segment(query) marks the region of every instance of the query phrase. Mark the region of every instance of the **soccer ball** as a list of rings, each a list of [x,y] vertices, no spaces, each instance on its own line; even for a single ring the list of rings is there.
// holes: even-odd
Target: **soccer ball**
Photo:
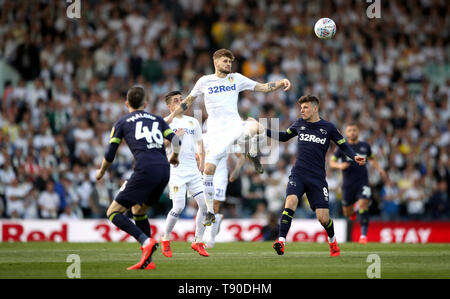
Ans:
[[[317,37],[321,39],[329,39],[331,38],[335,35],[336,31],[336,25],[332,19],[328,18],[320,18],[316,23],[314,27],[314,31]]]

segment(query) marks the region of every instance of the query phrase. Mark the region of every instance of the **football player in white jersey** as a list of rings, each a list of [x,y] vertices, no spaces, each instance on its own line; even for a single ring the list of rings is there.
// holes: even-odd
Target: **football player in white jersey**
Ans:
[[[258,144],[265,141],[265,127],[256,121],[248,121],[244,127],[238,112],[238,97],[240,92],[244,90],[250,90],[262,92],[272,92],[281,88],[287,91],[292,87],[289,79],[282,79],[275,82],[259,83],[246,77],[239,73],[231,73],[234,54],[228,49],[219,49],[213,55],[215,73],[203,76],[197,81],[192,91],[172,113],[167,117],[168,121],[181,114],[190,106],[197,97],[203,95],[208,118],[207,128],[208,134],[208,143],[212,145],[206,153],[204,176],[204,190],[207,208],[208,212],[204,224],[209,225],[215,222],[213,205],[214,197],[214,187],[213,180],[216,168],[220,159],[227,154],[231,145],[236,142],[240,143],[249,142],[249,150],[246,156],[254,163],[256,171],[262,174],[263,170],[258,157]]]
[[[191,244],[191,248],[203,256],[209,256],[205,249],[205,245],[203,242],[203,236],[205,229],[203,222],[207,213],[203,190],[202,175],[204,164],[204,148],[202,138],[202,130],[198,120],[192,117],[181,114],[169,121],[168,122],[170,127],[183,142],[178,158],[179,162],[178,167],[171,167],[170,171],[169,190],[169,195],[172,201],[173,206],[167,216],[164,233],[161,239],[162,254],[168,257],[172,257],[172,251],[170,245],[170,239],[171,233],[180,215],[185,208],[186,196],[186,191],[188,191],[196,201],[198,205],[198,211],[196,217],[195,241]],[[180,104],[182,99],[180,91],[172,91],[167,94],[165,100],[170,111],[174,111]],[[197,165],[196,154],[200,157]]]

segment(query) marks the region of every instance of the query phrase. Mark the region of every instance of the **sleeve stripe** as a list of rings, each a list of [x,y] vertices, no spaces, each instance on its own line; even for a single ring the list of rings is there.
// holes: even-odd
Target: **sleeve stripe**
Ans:
[[[121,143],[121,139],[116,137],[112,137],[114,138],[111,138],[109,143],[115,143],[120,144]]]
[[[174,133],[172,129],[168,128],[170,129],[166,129],[163,134],[164,137],[167,137],[169,134]]]
[[[288,134],[292,134],[292,132],[289,127],[286,131]]]
[[[338,146],[339,145],[340,145],[346,142],[345,138],[343,138],[337,141]]]

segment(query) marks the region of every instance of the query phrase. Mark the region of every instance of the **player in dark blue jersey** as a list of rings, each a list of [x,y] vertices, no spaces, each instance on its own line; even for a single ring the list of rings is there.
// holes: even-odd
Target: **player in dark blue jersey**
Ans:
[[[280,220],[279,236],[273,247],[279,255],[284,254],[285,242],[299,199],[306,193],[310,205],[312,209],[316,214],[318,220],[325,229],[327,233],[331,256],[338,256],[340,252],[334,233],[334,227],[333,222],[329,215],[329,202],[328,185],[326,181],[325,161],[325,157],[331,141],[337,144],[344,153],[361,165],[365,165],[365,158],[355,154],[353,150],[348,146],[345,139],[336,128],[333,124],[319,117],[319,101],[317,97],[310,95],[306,95],[301,97],[298,101],[300,108],[301,118],[297,119],[285,132],[273,132],[268,129],[266,130],[267,136],[284,142],[296,136],[298,143],[296,161],[290,175],[286,193],[285,207]]]
[[[151,205],[158,202],[161,195],[169,180],[170,172],[169,160],[173,165],[178,165],[178,154],[180,150],[181,142],[168,125],[162,118],[144,111],[145,107],[145,90],[139,86],[133,86],[128,90],[126,104],[130,112],[118,120],[111,131],[110,142],[100,168],[96,173],[96,179],[100,180],[112,163],[120,143],[125,140],[135,159],[135,167],[132,175],[122,186],[107,211],[107,215],[110,221],[119,228],[131,235],[141,244],[142,254],[141,260],[135,265],[128,268],[129,270],[138,269],[154,269],[155,265],[150,258],[158,246],[158,242],[151,237],[150,225],[146,214]],[[164,137],[171,142],[173,152],[168,161],[164,147]],[[131,208],[135,224],[122,213]]]
[[[343,174],[342,197],[343,212],[344,216],[348,217],[352,220],[356,220],[356,213],[354,210],[353,205],[357,202],[359,208],[358,211],[361,228],[361,234],[358,242],[362,244],[367,244],[367,234],[369,222],[369,202],[371,195],[371,189],[369,185],[368,171],[366,167],[361,167],[356,163],[345,155],[342,150],[338,148],[332,156],[329,164],[333,168],[342,170]],[[388,179],[386,172],[380,167],[372,152],[369,144],[359,140],[359,130],[356,124],[353,123],[346,126],[345,132],[349,145],[357,154],[366,158],[374,168],[378,171],[384,180]]]

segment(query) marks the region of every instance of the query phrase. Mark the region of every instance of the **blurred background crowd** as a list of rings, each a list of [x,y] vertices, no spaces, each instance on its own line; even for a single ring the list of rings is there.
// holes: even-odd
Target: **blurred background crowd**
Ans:
[[[123,182],[131,173],[133,158],[126,145],[121,146],[112,168],[105,179],[97,183],[94,174],[103,157],[114,121],[127,112],[124,102],[126,90],[136,82],[146,87],[148,98],[147,111],[164,116],[168,114],[163,95],[172,90],[181,90],[185,97],[201,75],[213,73],[212,53],[219,48],[230,48],[235,54],[234,70],[262,83],[288,77],[293,85],[293,91],[268,93],[241,92],[239,107],[242,118],[278,118],[280,130],[288,127],[299,116],[296,101],[302,94],[315,94],[321,98],[321,116],[337,125],[343,133],[346,122],[355,121],[359,126],[362,140],[369,142],[380,164],[388,172],[389,180],[385,181],[368,165],[372,190],[371,216],[381,219],[449,219],[450,68],[450,6],[446,0],[381,1],[381,18],[370,19],[365,12],[370,2],[350,0],[317,1],[287,0],[177,0],[122,1],[81,0],[81,18],[70,19],[65,12],[70,3],[62,0],[42,0],[24,1],[0,0],[0,128],[0,216],[4,218],[101,218]],[[264,175],[255,174],[252,165],[246,164],[239,181],[228,185],[227,202],[223,211],[226,217],[251,217],[265,219],[274,212],[277,216],[284,204],[285,190],[290,170],[295,160],[296,143],[294,139],[280,146],[280,160],[267,166]],[[331,215],[341,217],[341,173],[328,168]],[[324,41],[315,37],[312,29],[316,20],[326,15],[337,23],[337,34],[332,40]],[[166,193],[150,212],[150,217],[164,217],[172,205]],[[311,217],[312,213],[304,199],[295,217]],[[189,199],[183,217],[194,217],[196,208],[195,202]],[[204,110],[201,99],[192,108]],[[326,159],[335,149],[333,144]]]

